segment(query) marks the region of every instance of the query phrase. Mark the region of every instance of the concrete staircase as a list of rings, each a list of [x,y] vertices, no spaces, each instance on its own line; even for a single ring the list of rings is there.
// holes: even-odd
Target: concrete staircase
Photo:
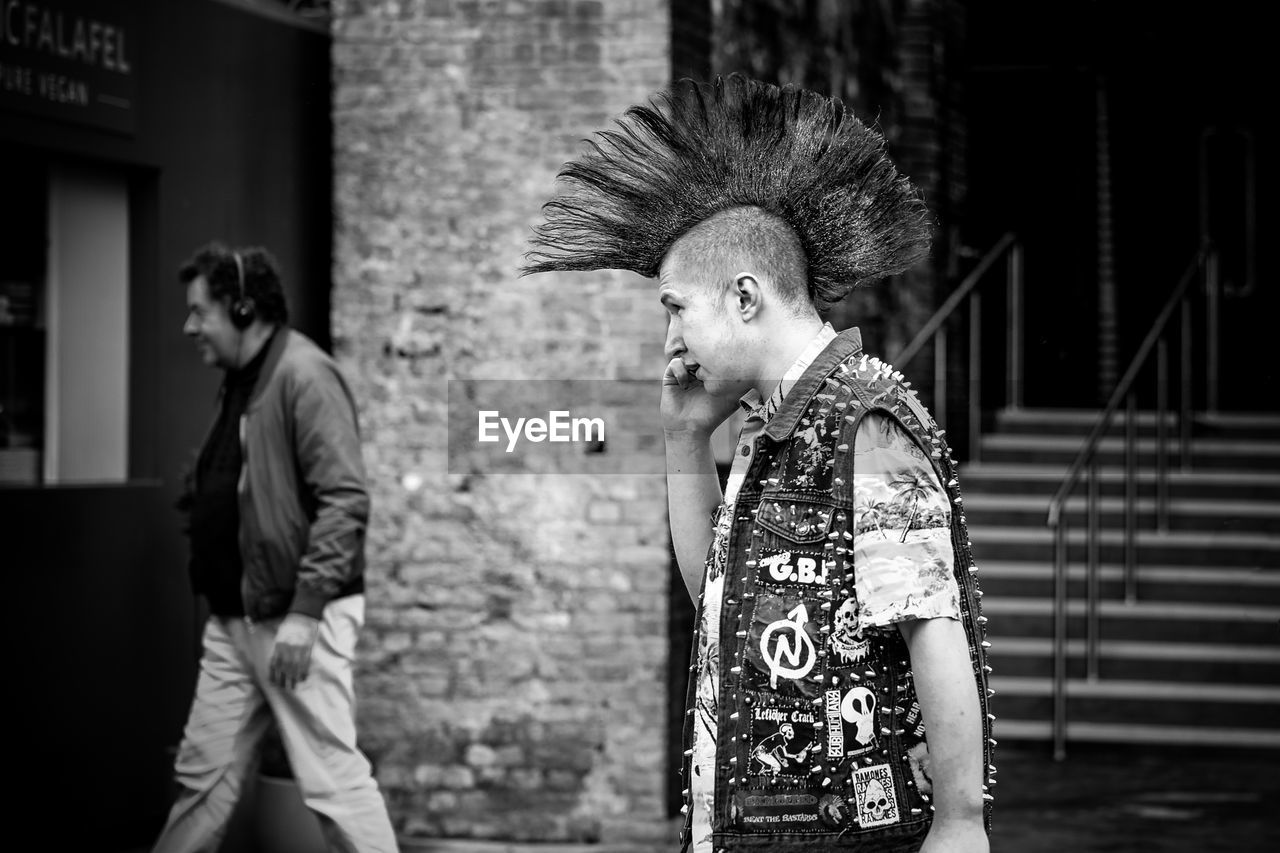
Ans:
[[[1123,413],[1101,446],[1101,644],[1098,679],[1087,680],[1085,658],[1085,518],[1083,482],[1069,505],[1068,742],[1109,742],[1206,745],[1280,749],[1280,415],[1198,415],[1193,432],[1190,471],[1182,472],[1175,442],[1170,469],[1170,519],[1167,533],[1155,530],[1154,474],[1155,414],[1139,413],[1138,602],[1126,605],[1123,592]],[[983,437],[981,461],[960,467],[964,505],[989,623],[997,740],[1049,740],[1052,716],[1052,534],[1046,523],[1048,504],[1098,414],[1094,411],[1025,409],[998,413],[995,431]]]

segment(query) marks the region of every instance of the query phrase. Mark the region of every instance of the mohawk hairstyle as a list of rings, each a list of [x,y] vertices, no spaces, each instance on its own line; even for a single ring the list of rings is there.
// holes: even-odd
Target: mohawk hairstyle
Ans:
[[[546,221],[535,230],[521,275],[558,270],[626,269],[653,278],[671,246],[691,228],[720,211],[754,206],[780,218],[796,233],[808,261],[810,293],[820,307],[839,301],[857,286],[904,270],[928,254],[931,225],[928,212],[917,191],[885,155],[883,137],[857,119],[840,101],[789,85],[781,88],[736,73],[708,85],[684,78],[646,104],[632,106],[616,122],[618,128],[599,132],[582,157],[565,165],[557,177],[566,185],[543,208]]]

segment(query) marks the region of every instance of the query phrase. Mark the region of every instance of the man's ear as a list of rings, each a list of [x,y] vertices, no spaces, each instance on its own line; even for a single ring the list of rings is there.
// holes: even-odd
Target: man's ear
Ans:
[[[743,272],[736,276],[733,283],[735,304],[741,319],[745,322],[753,319],[759,313],[762,302],[763,290],[758,279],[752,274]]]

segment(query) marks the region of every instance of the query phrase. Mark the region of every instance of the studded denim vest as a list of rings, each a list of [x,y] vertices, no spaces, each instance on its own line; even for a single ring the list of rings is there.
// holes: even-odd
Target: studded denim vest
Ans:
[[[721,613],[713,838],[715,850],[809,851],[819,849],[870,851],[915,850],[931,823],[926,737],[905,642],[896,627],[867,632],[857,655],[836,655],[829,640],[842,618],[841,604],[856,595],[853,561],[853,443],[860,420],[871,412],[882,412],[902,426],[929,459],[952,504],[951,535],[961,614],[982,714],[987,825],[990,813],[991,732],[984,623],[955,469],[944,435],[893,368],[861,354],[857,332],[846,332],[830,344],[793,387],[782,406],[756,440],[755,453],[729,522],[725,587]],[[691,746],[695,679],[690,679],[684,745]],[[820,452],[796,435],[802,425],[822,436]],[[680,839],[687,850],[690,836],[688,818]],[[686,787],[691,773],[687,748],[683,771]]]

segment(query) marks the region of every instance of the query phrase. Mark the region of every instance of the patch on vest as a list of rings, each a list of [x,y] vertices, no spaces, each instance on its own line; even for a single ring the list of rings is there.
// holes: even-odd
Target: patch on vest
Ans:
[[[789,791],[784,789],[767,791],[748,789],[734,793],[732,812],[744,830],[750,834],[822,832],[828,830],[821,816],[820,797],[801,789]]]
[[[861,827],[868,828],[887,825],[900,822],[901,816],[896,797],[896,791],[891,770],[888,764],[881,764],[866,767],[855,770],[853,775],[854,789],[854,801],[856,805],[858,822]]]
[[[876,747],[875,716],[877,705],[877,695],[868,688],[856,685],[845,689],[828,689],[824,694],[827,737],[827,758],[835,760],[865,754]]]
[[[828,567],[833,564],[825,563],[821,550],[804,551],[798,550],[779,551],[769,548],[761,548],[758,560],[757,580],[759,585],[768,586],[783,585],[804,588],[820,588],[826,585]]]
[[[815,617],[821,618],[821,602],[818,598],[763,593],[757,597],[752,617],[745,656],[751,667],[749,685],[754,689],[771,691],[786,697],[816,697],[822,688],[814,679],[820,680],[822,668],[818,652],[825,640]]]
[[[828,639],[828,645],[832,658],[832,666],[850,666],[864,664],[871,654],[870,641],[862,637],[858,627],[858,600],[852,596],[847,598],[837,609],[833,619],[832,631]]]
[[[751,747],[748,774],[762,776],[769,782],[776,782],[781,776],[807,780],[810,774],[811,760],[822,748],[815,724],[817,716],[811,705],[799,699],[792,703],[756,703],[751,710]]]

